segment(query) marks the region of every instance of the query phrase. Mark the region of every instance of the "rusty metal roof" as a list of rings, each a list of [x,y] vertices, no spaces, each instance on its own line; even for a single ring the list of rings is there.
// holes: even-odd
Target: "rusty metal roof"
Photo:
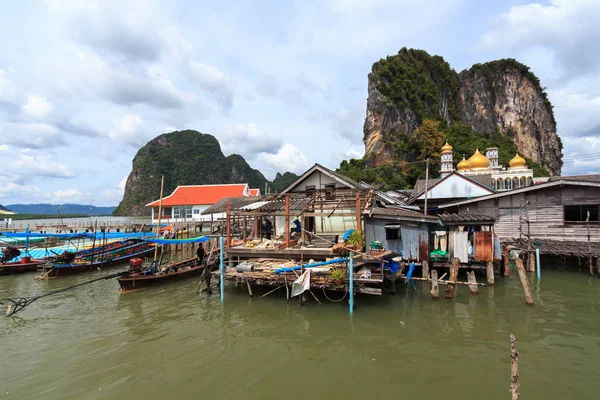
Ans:
[[[466,212],[464,213],[456,213],[442,214],[438,215],[441,221],[446,225],[492,225],[495,221],[495,217],[484,214],[482,213]]]

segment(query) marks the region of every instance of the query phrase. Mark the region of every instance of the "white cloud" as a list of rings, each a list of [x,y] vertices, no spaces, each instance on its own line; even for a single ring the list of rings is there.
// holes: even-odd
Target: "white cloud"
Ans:
[[[128,176],[126,176],[122,178],[117,187],[118,187],[119,190],[120,188],[121,194],[124,192],[126,185],[126,181],[127,183]]]
[[[52,109],[52,105],[49,103],[45,97],[30,94],[26,96],[26,101],[22,108],[23,113],[27,116],[37,119],[45,119],[48,115]]]
[[[70,188],[66,189],[60,189],[50,193],[46,193],[45,196],[50,203],[62,204],[67,203],[75,203],[85,201],[90,195],[90,193],[81,192],[79,189]]]
[[[146,138],[139,134],[139,130],[143,123],[143,121],[141,117],[135,114],[127,114],[114,122],[115,128],[110,133],[110,138],[125,144],[133,145],[137,145],[144,142]]]
[[[281,136],[276,134],[264,131],[258,128],[255,123],[237,123],[224,129],[222,134],[218,135],[221,144],[225,153],[229,154],[234,153],[243,155],[245,157],[252,158],[261,153],[276,153],[282,144]]]
[[[3,144],[1,145],[0,146],[0,152],[8,151],[9,150],[9,146],[4,144]]]
[[[62,132],[53,125],[45,123],[0,123],[0,134],[5,143],[14,145],[19,147],[40,149],[53,147],[66,144],[66,141]]]
[[[588,0],[551,0],[549,5],[535,3],[510,7],[509,11],[496,18],[492,27],[482,38],[478,47],[483,50],[492,48],[507,47],[514,52],[523,52],[541,47],[552,54],[554,65],[560,69],[565,76],[575,77],[585,73],[592,73],[598,70],[600,62],[600,26],[597,19],[600,14],[600,2]]]
[[[42,154],[32,150],[21,150],[17,159],[8,163],[8,171],[19,180],[23,181],[30,177],[66,178],[72,178],[76,176],[74,172],[62,164],[54,160],[50,155]]]
[[[234,96],[233,89],[233,82],[229,76],[216,68],[216,67],[193,60],[189,62],[188,67],[191,75],[199,86],[199,87],[208,92],[210,96],[214,98],[224,109],[230,109],[233,105],[233,100]]]
[[[263,153],[259,154],[258,159],[268,166],[274,175],[275,172],[284,172],[288,171],[296,173],[302,173],[308,168],[309,164],[304,154],[293,144],[287,143],[281,147],[277,153],[273,154]]]

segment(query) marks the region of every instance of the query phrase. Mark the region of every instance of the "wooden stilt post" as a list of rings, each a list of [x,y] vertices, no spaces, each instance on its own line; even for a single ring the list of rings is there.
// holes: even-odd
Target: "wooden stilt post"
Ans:
[[[469,272],[467,272],[467,274],[469,285],[469,289],[472,294],[477,294],[479,293],[476,279],[475,272],[473,271]]]
[[[226,207],[226,240],[225,247],[228,248],[230,247],[231,239],[231,206],[230,202],[227,202]]]
[[[436,299],[439,298],[439,292],[438,275],[438,271],[434,269],[432,269],[431,274],[431,289],[430,293],[432,297]]]
[[[243,240],[245,244],[247,237],[247,216],[244,216],[243,219]]]
[[[349,271],[348,269],[349,277],[349,314],[352,315],[353,313],[354,303],[353,282],[353,254],[354,253],[350,252],[349,257]],[[359,203],[360,200],[359,197],[357,197]]]
[[[390,292],[393,294],[397,293],[396,292],[396,279],[392,279],[394,280],[391,280],[390,287]]]
[[[356,192],[356,230],[358,231],[362,231],[361,226],[361,205],[360,192]],[[362,249],[358,250],[362,252]]]
[[[448,299],[453,299],[456,286],[456,282],[457,280],[460,262],[459,258],[454,258],[450,268],[450,272],[449,281],[446,287],[446,291],[445,298]]]
[[[220,259],[220,294],[221,302],[225,301],[224,300],[224,268],[225,270],[224,261],[224,241],[223,236],[219,236],[220,251],[220,255],[219,253]],[[209,294],[210,292],[210,280],[208,280],[207,284],[209,289]]]
[[[289,195],[286,195],[285,200],[285,248],[288,248],[290,243],[290,200]]]
[[[529,251],[527,260],[528,262],[528,272],[535,272],[535,252],[530,252]]]
[[[427,260],[423,260],[422,263],[422,277],[425,278],[429,279],[429,269],[428,262]]]
[[[494,285],[495,281],[494,274],[494,270],[492,261],[488,261],[486,265],[486,272],[487,284],[491,286],[492,285]]]
[[[518,364],[518,353],[516,345],[516,339],[514,335],[510,333],[510,343],[511,351],[510,349],[511,365],[511,400],[519,400],[520,395],[519,391],[520,383],[519,385]]]
[[[246,282],[246,283],[248,291],[250,297],[253,298],[253,294],[250,283],[247,279]]]
[[[508,247],[504,245],[502,253],[503,274],[504,277],[509,277],[510,275],[510,269],[509,265],[510,251]]]
[[[530,289],[525,270],[523,264],[523,262],[520,258],[516,260],[516,264],[519,275],[520,280],[523,288],[526,302],[529,305],[533,305],[534,303],[533,297]]]

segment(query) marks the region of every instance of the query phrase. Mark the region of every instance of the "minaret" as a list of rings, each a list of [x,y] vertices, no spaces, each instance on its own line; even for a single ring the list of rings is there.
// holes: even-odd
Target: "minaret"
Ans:
[[[486,156],[489,160],[489,168],[492,169],[500,169],[500,167],[498,164],[498,150],[497,146],[492,148],[487,148],[486,151]]]
[[[446,176],[451,173],[454,169],[453,168],[453,159],[452,146],[447,143],[442,147],[441,152],[441,166],[440,175],[442,178]]]

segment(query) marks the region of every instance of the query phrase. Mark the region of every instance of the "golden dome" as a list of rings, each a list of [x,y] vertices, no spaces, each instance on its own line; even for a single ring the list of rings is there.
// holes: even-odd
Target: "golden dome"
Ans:
[[[442,154],[443,153],[447,152],[451,152],[453,149],[451,145],[447,142],[446,143],[441,149]]]
[[[459,162],[457,166],[458,171],[463,171],[471,169],[471,164],[466,160],[464,156],[463,157],[462,161]]]
[[[514,158],[510,160],[509,165],[511,168],[515,168],[522,167],[526,166],[526,160],[518,155],[518,152]]]
[[[478,168],[489,168],[489,159],[484,155],[480,153],[478,149],[477,149],[475,153],[468,159],[468,161],[473,169]]]

